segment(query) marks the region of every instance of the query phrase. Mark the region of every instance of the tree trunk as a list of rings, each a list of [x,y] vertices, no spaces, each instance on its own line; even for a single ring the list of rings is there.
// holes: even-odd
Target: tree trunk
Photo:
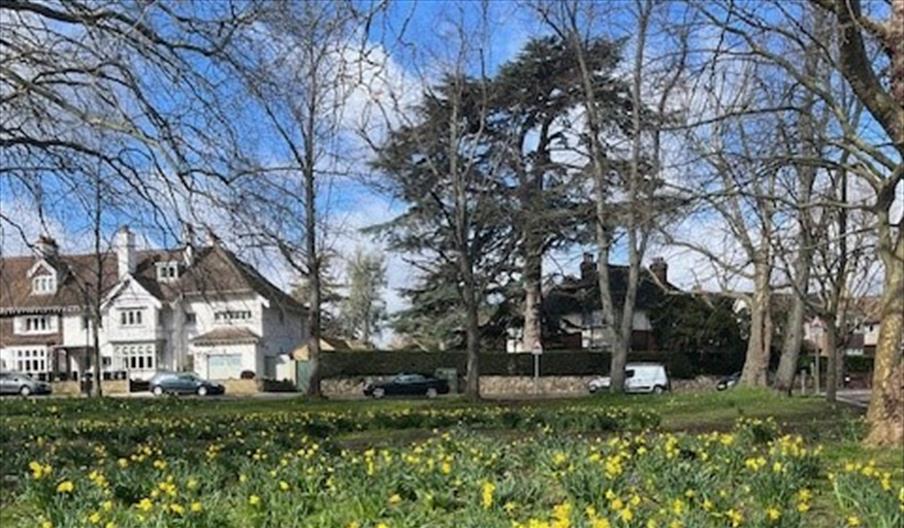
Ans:
[[[872,388],[873,392],[867,416],[870,430],[865,442],[870,445],[904,445],[904,385],[904,365],[902,365],[902,340],[904,340],[904,229],[900,229],[894,251],[880,249],[885,265],[885,278],[882,298],[880,330],[875,355]],[[884,244],[887,249],[891,244]]]
[[[309,344],[309,354],[310,376],[307,394],[311,397],[318,398],[322,397],[321,384],[320,352],[321,336],[321,268],[317,245],[317,238],[315,174],[314,165],[316,161],[313,140],[315,128],[314,117],[316,109],[312,98],[306,123],[307,139],[304,144],[305,158],[303,173],[305,189],[305,221],[307,265],[309,273],[310,289],[310,315],[309,319],[311,334]],[[311,97],[316,99],[316,92]]]
[[[808,166],[798,167],[800,201],[805,207],[797,209],[800,245],[792,279],[794,294],[792,307],[786,321],[781,353],[774,386],[777,391],[790,395],[798,367],[800,351],[803,343],[803,325],[805,317],[806,299],[808,294],[813,251],[811,237],[811,228],[810,213],[806,207],[811,200],[812,190],[815,179],[815,168]],[[808,102],[800,119],[800,132],[804,143],[803,148],[814,156],[819,154],[813,140],[815,135],[811,116],[808,114],[813,105]],[[816,70],[815,66],[811,66],[809,70]]]
[[[533,165],[529,173],[522,175],[520,198],[522,233],[522,248],[524,262],[522,273],[525,298],[523,309],[524,320],[522,341],[524,351],[542,350],[542,260],[544,252],[544,235],[548,228],[544,223],[543,217],[545,213],[543,200],[545,173],[550,163],[549,148],[549,131],[552,119],[548,119],[542,124]]]
[[[794,297],[792,308],[788,315],[785,327],[785,334],[783,339],[781,355],[774,385],[775,390],[790,395],[793,389],[793,385],[798,368],[799,358],[803,340],[803,329],[805,302],[800,292]],[[798,269],[800,280],[808,280],[809,271],[805,271]],[[799,257],[799,261],[804,257]]]
[[[91,395],[94,397],[100,397],[103,395],[101,379],[101,354],[99,340],[99,330],[98,317],[96,316],[92,318],[92,352],[94,361],[93,370],[93,378],[91,388]]]
[[[542,271],[541,256],[528,247],[525,252],[525,263],[523,269],[525,299],[523,313],[524,317],[523,336],[523,350],[528,351],[542,349],[542,317],[541,312],[542,300],[541,279]]]
[[[466,279],[466,284],[464,293],[465,297],[466,319],[466,339],[467,361],[466,388],[466,397],[471,400],[480,400],[479,373],[479,327],[477,301],[472,277],[470,281]]]
[[[751,316],[750,329],[746,356],[741,378],[741,383],[749,386],[762,387],[767,385],[767,373],[769,358],[768,340],[766,334],[769,317],[768,316],[770,298],[769,293],[769,272],[768,267],[763,261],[756,261],[755,266],[755,288],[750,307]]]
[[[838,336],[835,320],[829,317],[825,324],[826,340],[827,370],[825,384],[826,400],[829,402],[837,402],[838,356]]]
[[[627,357],[627,348],[621,338],[621,324],[616,319],[615,310],[612,300],[608,261],[609,257],[609,236],[608,231],[598,220],[597,235],[597,242],[599,246],[597,265],[598,286],[600,290],[603,331],[610,346],[611,355],[610,366],[610,392],[623,392],[625,381],[625,368]],[[598,202],[597,209],[606,207]]]

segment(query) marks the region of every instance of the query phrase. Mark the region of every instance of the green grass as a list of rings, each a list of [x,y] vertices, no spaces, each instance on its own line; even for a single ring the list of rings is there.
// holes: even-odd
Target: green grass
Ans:
[[[843,404],[830,404],[816,397],[785,397],[769,391],[737,389],[731,391],[677,394],[660,396],[599,395],[576,398],[550,400],[469,402],[461,397],[450,397],[437,400],[403,400],[399,399],[350,401],[310,400],[301,397],[286,399],[230,399],[214,400],[186,399],[49,399],[26,402],[16,399],[0,400],[0,452],[14,452],[23,440],[15,431],[36,430],[59,431],[57,439],[74,446],[91,444],[96,441],[81,438],[78,431],[60,429],[59,425],[71,421],[106,424],[124,417],[131,421],[164,419],[229,424],[254,416],[293,421],[303,416],[339,414],[352,417],[376,414],[452,410],[467,411],[480,409],[550,416],[582,414],[580,410],[622,409],[631,412],[651,412],[661,417],[659,431],[701,433],[732,430],[739,418],[773,418],[782,431],[802,435],[809,445],[822,445],[826,471],[832,471],[850,461],[862,463],[873,460],[879,469],[893,473],[896,484],[904,480],[901,451],[868,449],[858,443],[864,432],[862,411]],[[371,420],[367,430],[345,429],[331,433],[329,441],[342,448],[362,451],[371,447],[406,446],[435,437],[437,430],[421,425],[416,421],[398,428],[387,427],[378,420]],[[813,526],[838,526],[839,518],[828,480],[822,479],[814,509]],[[501,444],[536,433],[530,430],[509,428],[497,421],[479,428],[479,435]],[[10,496],[8,488],[0,493],[0,526],[11,525],[12,519],[21,518],[25,505]],[[563,427],[555,433],[563,438],[608,435],[612,431],[593,431],[593,421],[576,428]],[[188,449],[200,439],[185,439],[184,444]]]

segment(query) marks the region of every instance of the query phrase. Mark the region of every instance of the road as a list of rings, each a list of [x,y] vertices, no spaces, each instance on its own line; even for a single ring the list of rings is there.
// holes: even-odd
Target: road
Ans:
[[[871,396],[871,389],[843,389],[836,392],[836,396],[838,401],[854,406],[866,409],[868,407]]]

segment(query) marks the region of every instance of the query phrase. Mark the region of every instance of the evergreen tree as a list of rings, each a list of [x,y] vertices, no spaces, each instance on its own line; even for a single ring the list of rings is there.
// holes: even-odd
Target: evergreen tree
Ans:
[[[347,267],[348,291],[347,297],[342,301],[341,316],[342,323],[346,330],[347,334],[361,340],[366,344],[371,345],[373,336],[380,334],[379,324],[383,322],[387,316],[385,303],[381,298],[381,291],[387,286],[385,258],[380,254],[369,254],[357,249],[353,257],[348,263]]]
[[[427,277],[437,280],[427,288],[454,288],[456,295],[454,308],[463,316],[468,358],[466,392],[472,398],[479,398],[479,308],[491,285],[497,280],[509,259],[512,240],[510,223],[505,221],[509,205],[509,190],[499,176],[500,161],[488,131],[488,117],[491,85],[484,80],[474,80],[462,75],[447,76],[439,85],[424,93],[423,102],[415,108],[413,121],[393,131],[378,152],[374,167],[384,175],[384,190],[395,199],[408,205],[407,211],[386,224],[372,229],[387,237],[390,249],[409,254]]]

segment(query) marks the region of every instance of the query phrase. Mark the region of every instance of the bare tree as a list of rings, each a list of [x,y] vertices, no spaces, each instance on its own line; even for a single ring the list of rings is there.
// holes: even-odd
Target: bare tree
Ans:
[[[223,161],[232,156],[236,144],[227,104],[229,96],[216,79],[218,53],[248,21],[249,7],[219,3],[214,10],[204,2],[133,4],[114,2],[36,2],[2,1],[0,9],[0,97],[5,111],[0,133],[3,160],[0,181],[31,194],[38,201],[49,201],[57,189],[69,187],[66,180],[85,177],[70,167],[92,163],[102,167],[105,177],[119,180],[132,191],[134,206],[161,211],[163,227],[177,234],[180,214],[190,195],[203,193],[207,182],[221,182]],[[5,223],[15,223],[15,219],[0,216]]]
[[[901,23],[904,18],[904,4],[898,0],[885,13],[886,20],[878,21],[876,12],[865,11],[859,0],[812,0],[811,5],[822,10],[839,29],[837,52],[802,22],[804,5],[780,2],[754,3],[723,2],[698,4],[700,11],[708,22],[720,32],[718,54],[767,67],[811,92],[819,104],[827,107],[832,119],[828,143],[839,152],[847,153],[845,168],[853,187],[864,189],[871,194],[836,206],[862,209],[874,215],[877,240],[877,254],[883,265],[884,276],[880,338],[876,353],[872,399],[868,416],[871,428],[867,441],[873,444],[899,444],[904,442],[904,415],[901,411],[902,339],[904,322],[904,238],[899,219],[892,217],[892,206],[904,175],[904,107],[893,94],[902,94]],[[853,118],[846,113],[836,85],[826,86],[823,79],[808,75],[803,64],[786,55],[789,48],[811,49],[826,66],[828,75],[841,79],[848,85],[867,111]],[[837,168],[839,155],[809,161],[827,169]],[[741,108],[737,114],[775,112],[777,108]]]
[[[668,57],[654,57],[669,64],[657,71],[650,68],[648,35],[652,27],[657,4],[651,1],[637,0],[625,14],[634,24],[625,32],[633,36],[633,54],[627,83],[613,78],[612,69],[619,59],[619,49],[612,43],[593,36],[595,24],[607,17],[595,5],[577,2],[535,4],[535,11],[571,48],[579,68],[579,91],[583,100],[583,117],[587,132],[581,136],[588,162],[586,169],[592,182],[594,210],[593,221],[599,264],[597,268],[603,324],[612,349],[611,391],[624,391],[625,366],[631,343],[638,282],[642,271],[641,265],[660,210],[656,205],[662,185],[662,128],[670,111],[671,99],[685,70],[687,48],[686,34],[677,31],[672,42],[678,51]],[[623,232],[628,262],[627,284],[622,304],[618,308],[611,286],[609,263],[618,239],[618,232]],[[612,135],[623,138],[628,147],[622,151],[608,140]],[[645,93],[648,84],[656,87],[654,93]]]
[[[309,344],[310,380],[308,395],[315,397],[321,396],[320,357],[323,265],[328,246],[325,230],[328,224],[329,190],[335,179],[346,172],[340,158],[342,119],[352,71],[348,54],[365,19],[349,3],[261,3],[255,26],[237,37],[236,44],[225,51],[233,72],[241,81],[256,119],[252,130],[273,140],[267,153],[252,153],[231,171],[239,176],[230,184],[234,198],[227,204],[234,216],[234,228],[251,246],[276,250],[292,268],[306,280],[309,310]]]

